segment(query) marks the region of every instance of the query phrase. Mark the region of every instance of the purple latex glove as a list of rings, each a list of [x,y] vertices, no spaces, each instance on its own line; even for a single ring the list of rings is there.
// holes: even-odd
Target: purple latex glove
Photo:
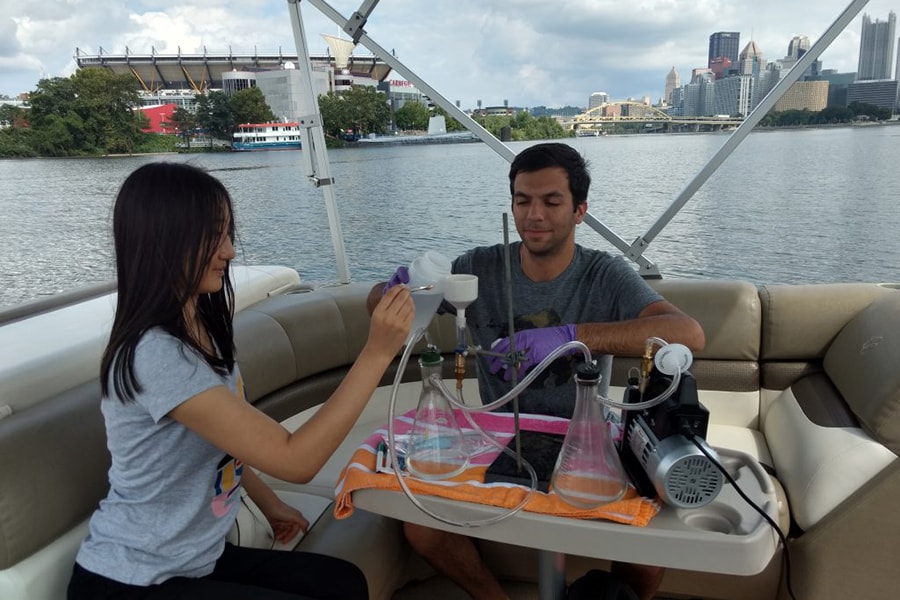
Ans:
[[[515,334],[516,352],[524,351],[526,358],[520,364],[520,374],[524,374],[544,359],[554,350],[561,345],[576,339],[576,326],[572,324],[560,326],[530,329],[519,332]],[[498,373],[501,369],[505,369],[504,380],[508,382],[511,378],[511,371],[500,357],[489,356],[488,361],[490,373]],[[509,338],[505,337],[495,342],[492,346],[491,351],[504,354],[509,353]]]
[[[383,295],[391,288],[399,284],[409,284],[409,279],[408,268],[404,266],[399,266],[391,277],[384,286],[382,294]]]

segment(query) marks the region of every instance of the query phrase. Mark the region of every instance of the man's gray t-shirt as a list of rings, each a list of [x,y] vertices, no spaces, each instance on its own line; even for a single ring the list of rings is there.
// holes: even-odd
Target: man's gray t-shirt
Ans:
[[[648,304],[664,299],[645,283],[638,273],[621,258],[604,252],[576,245],[574,257],[567,269],[551,282],[534,282],[527,278],[521,268],[519,249],[521,242],[510,244],[514,331],[568,324],[617,321],[635,319]],[[475,274],[478,278],[478,299],[466,308],[466,320],[475,344],[487,350],[496,339],[508,336],[509,332],[503,245],[474,248],[453,261],[453,273]],[[574,369],[576,361],[582,361],[582,354],[557,358],[519,397],[520,412],[571,417],[575,402]],[[497,399],[510,389],[510,384],[503,380],[503,371],[491,375],[483,358],[479,358],[479,388],[483,403]],[[611,360],[609,356],[595,357],[603,372],[608,373]],[[511,402],[503,408],[511,410]]]
[[[122,403],[110,384],[110,396],[101,402],[112,461],[109,472],[110,490],[91,518],[89,532],[76,557],[77,562],[87,570],[121,582],[137,585],[157,584],[175,576],[198,577],[211,573],[224,548],[225,538],[234,521],[238,509],[242,463],[211,444],[167,415],[171,410],[197,394],[217,386],[226,386],[239,397],[244,398],[243,385],[237,366],[231,375],[219,375],[195,350],[158,328],[147,332],[138,343],[134,359],[135,374],[143,390],[133,401]]]

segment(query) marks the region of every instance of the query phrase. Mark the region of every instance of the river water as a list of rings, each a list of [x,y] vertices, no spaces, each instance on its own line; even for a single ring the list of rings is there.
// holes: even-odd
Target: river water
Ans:
[[[738,278],[757,283],[900,281],[900,125],[752,132],[646,250],[645,257],[657,264],[664,277]],[[239,239],[238,263],[288,265],[309,281],[336,281],[337,273],[322,193],[303,178],[299,152],[248,153],[65,159],[0,160],[0,308],[114,277],[110,210],[119,185],[134,168],[151,160],[187,161],[205,167],[223,181],[233,195]],[[433,249],[452,257],[470,246],[502,241],[502,214],[509,206],[507,163],[482,143],[342,149],[329,152],[352,280],[384,279],[424,250]],[[590,212],[628,242],[642,236],[725,141],[728,134],[614,136],[568,140],[590,160],[594,182],[589,199]],[[584,224],[576,233],[579,243],[619,252]],[[511,143],[516,151],[530,143]]]

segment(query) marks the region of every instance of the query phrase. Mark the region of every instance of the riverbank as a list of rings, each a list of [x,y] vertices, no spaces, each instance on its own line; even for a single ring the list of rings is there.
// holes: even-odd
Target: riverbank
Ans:
[[[369,138],[362,138],[354,142],[347,142],[347,147],[366,147],[429,144],[441,144],[464,143],[479,142],[480,140],[470,131],[441,134],[380,136]]]

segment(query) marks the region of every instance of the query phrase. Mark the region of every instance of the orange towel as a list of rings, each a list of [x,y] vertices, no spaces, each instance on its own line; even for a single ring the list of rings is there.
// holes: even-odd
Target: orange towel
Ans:
[[[473,458],[468,469],[456,477],[442,481],[426,481],[410,476],[404,480],[413,493],[439,496],[464,501],[509,508],[517,506],[528,492],[528,487],[504,482],[484,484],[485,472],[499,453],[496,449]],[[535,491],[523,510],[572,518],[603,519],[643,527],[659,512],[658,502],[639,496],[631,486],[623,499],[592,509],[577,508],[563,501],[555,494]],[[362,489],[380,489],[402,491],[394,474],[376,473],[376,449],[380,441],[387,439],[387,425],[368,437],[356,451],[342,471],[336,487],[335,517],[341,519],[349,517],[353,511],[352,492]],[[471,413],[476,423],[499,438],[511,438],[513,429],[513,416],[509,413]],[[539,415],[520,415],[521,429],[554,433],[565,433],[569,420]],[[405,434],[411,429],[414,410],[395,420],[395,435]],[[464,417],[458,413],[458,422],[467,423]]]

